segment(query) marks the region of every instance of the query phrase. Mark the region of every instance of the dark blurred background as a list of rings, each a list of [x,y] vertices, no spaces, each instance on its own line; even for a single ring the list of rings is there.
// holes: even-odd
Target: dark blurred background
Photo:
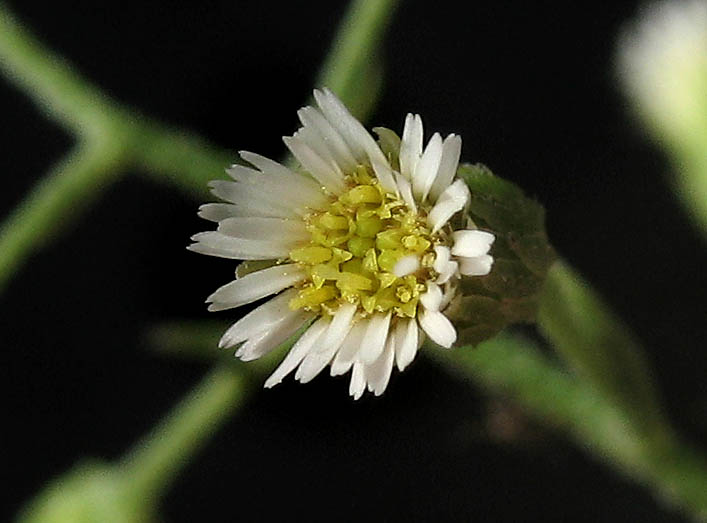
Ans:
[[[691,443],[705,448],[707,288],[705,245],[670,190],[668,161],[643,135],[618,90],[612,63],[618,30],[637,12],[638,2],[577,3],[467,2],[430,2],[402,1],[383,47],[386,75],[382,99],[369,124],[401,129],[406,111],[420,112],[429,131],[456,132],[464,138],[463,159],[483,162],[546,204],[549,233],[557,249],[597,287],[643,342],[671,420]],[[347,395],[348,379],[321,377],[304,387],[289,380],[278,388],[257,394],[184,472],[164,502],[164,521],[291,520],[456,521],[682,521],[662,503],[567,441],[527,421],[513,406],[494,400],[420,357],[404,374],[395,373],[386,395],[354,402]],[[3,439],[7,501],[0,519],[7,519],[51,478],[64,472],[83,455],[116,459],[200,379],[208,364],[160,356],[145,341],[145,331],[166,319],[231,319],[238,313],[207,314],[204,297],[231,278],[234,263],[185,251],[190,235],[211,227],[195,216],[199,202],[136,172],[106,190],[76,223],[30,259],[1,296],[2,386],[7,421]],[[280,137],[295,130],[297,110],[310,94],[318,66],[347,4],[343,2],[44,2],[9,2],[15,13],[48,43],[115,98],[174,125],[193,129],[224,148],[251,150],[277,158],[284,152]],[[1,173],[0,214],[4,217],[71,145],[73,139],[44,117],[26,97],[2,79]]]

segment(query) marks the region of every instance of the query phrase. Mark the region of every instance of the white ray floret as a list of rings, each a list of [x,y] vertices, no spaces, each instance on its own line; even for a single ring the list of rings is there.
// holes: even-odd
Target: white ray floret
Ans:
[[[408,319],[397,322],[395,334],[395,349],[396,365],[400,371],[404,370],[413,360],[417,351],[418,345],[418,333],[419,329],[417,323],[414,319]]]
[[[368,326],[368,320],[360,320],[353,325],[342,344],[331,365],[331,375],[335,376],[343,374],[349,371],[354,362],[363,342],[365,333]]]
[[[363,338],[362,347],[360,353],[360,359],[365,363],[369,364],[374,362],[379,357],[383,350],[388,334],[391,318],[391,314],[376,313],[371,318]]]
[[[325,318],[320,318],[304,333],[294,345],[282,362],[273,373],[266,381],[264,385],[267,389],[281,382],[284,377],[294,370],[312,349],[316,343],[328,326],[329,321]]]
[[[429,196],[432,201],[437,201],[440,195],[452,182],[455,176],[461,153],[461,137],[451,134],[444,139],[442,150],[442,155],[439,164],[437,175],[430,189]]]
[[[420,202],[426,199],[430,189],[437,176],[442,155],[442,139],[439,133],[435,133],[430,140],[422,155],[416,165],[412,178],[413,194]]]
[[[400,147],[400,173],[409,180],[411,180],[416,167],[422,153],[423,141],[423,126],[422,121],[419,115],[408,114],[406,118],[403,134]]]
[[[294,285],[306,277],[305,271],[295,264],[287,264],[285,265],[278,265],[248,274],[242,278],[233,281],[219,288],[207,298],[207,302],[211,303],[208,310],[215,311],[238,307],[279,292]]]
[[[246,342],[239,346],[235,354],[239,358],[244,361],[251,361],[259,358],[267,354],[285,342],[299,330],[313,315],[304,311],[298,311],[290,311],[282,316],[282,318],[268,329],[261,330],[257,335],[249,337]]]
[[[427,218],[428,222],[433,228],[433,232],[440,230],[449,220],[455,214],[463,209],[467,204],[469,200],[469,190],[465,183],[458,179],[443,191],[430,211]]]
[[[383,352],[376,361],[367,368],[366,373],[367,389],[379,397],[385,390],[389,382],[393,366],[395,351],[395,337],[391,335],[387,338]]]
[[[458,337],[454,326],[444,314],[463,276],[485,276],[492,268],[493,233],[472,228],[464,229],[460,213],[469,205],[470,192],[463,180],[455,179],[461,152],[461,138],[453,133],[444,138],[435,132],[424,147],[423,123],[420,115],[407,114],[401,139],[390,129],[377,129],[383,148],[330,90],[314,90],[317,107],[303,107],[298,113],[302,127],[283,141],[302,167],[297,171],[253,152],[241,151],[239,156],[248,165],[233,165],[226,170],[231,179],[210,182],[213,195],[226,202],[201,205],[198,216],[217,224],[216,229],[194,235],[190,250],[227,259],[248,260],[237,271],[237,278],[215,290],[207,299],[210,311],[220,311],[266,300],[231,326],[220,340],[219,347],[234,348],[236,356],[245,361],[259,359],[302,332],[265,384],[269,389],[291,374],[302,383],[309,382],[329,366],[332,377],[350,372],[349,393],[357,400],[367,390],[378,396],[387,389],[394,365],[400,372],[411,364],[426,338],[443,347],[451,347]]]
[[[483,276],[490,273],[493,262],[493,258],[489,255],[483,255],[471,258],[459,258],[459,270],[462,275],[467,276]]]
[[[460,230],[453,233],[453,238],[454,244],[451,250],[452,255],[465,257],[474,257],[486,254],[495,240],[495,236],[485,231],[477,230]]]

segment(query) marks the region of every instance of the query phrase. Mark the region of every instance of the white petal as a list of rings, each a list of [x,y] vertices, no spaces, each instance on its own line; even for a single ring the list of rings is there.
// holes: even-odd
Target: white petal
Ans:
[[[344,105],[330,90],[325,88],[322,91],[314,90],[314,96],[322,112],[331,125],[335,128],[346,142],[352,152],[358,163],[364,163],[368,158],[367,150],[370,146],[369,141],[375,142],[372,137],[365,129],[361,123],[354,117],[350,113]]]
[[[383,352],[380,356],[374,363],[367,367],[365,372],[367,380],[367,386],[369,390],[373,392],[375,396],[380,396],[386,389],[390,379],[395,353],[395,338],[392,334],[388,336]]]
[[[221,199],[235,204],[239,216],[256,216],[290,218],[297,218],[298,214],[295,209],[288,201],[281,198],[276,198],[271,194],[264,191],[258,185],[233,182],[222,180],[215,180],[208,183],[213,194]]]
[[[442,300],[442,291],[439,285],[433,283],[429,283],[426,292],[420,295],[419,301],[422,306],[426,309],[432,311],[438,311],[440,307]]]
[[[239,208],[233,204],[223,203],[207,203],[209,204],[204,204],[199,207],[198,216],[209,221],[217,222],[230,217],[239,216]]]
[[[301,310],[290,311],[275,325],[271,328],[262,331],[256,335],[250,338],[238,348],[235,355],[243,361],[251,361],[259,358],[267,354],[278,347],[296,333],[305,323],[313,318],[314,314]]]
[[[237,164],[232,164],[229,168],[225,169],[225,171],[234,181],[239,182],[247,182],[249,183],[260,178],[265,179],[260,171],[251,168],[246,166]]]
[[[401,258],[397,261],[393,269],[393,274],[400,278],[413,273],[417,271],[420,267],[420,261],[418,256],[414,255],[409,255]]]
[[[419,324],[432,341],[443,347],[448,348],[453,344],[457,337],[455,328],[446,316],[440,312],[423,309],[420,313],[418,317]]]
[[[218,226],[217,231],[226,235],[238,238],[258,240],[269,238],[284,237],[290,239],[308,240],[311,236],[307,230],[304,221],[297,219],[287,219],[267,217],[233,217],[221,221]]]
[[[297,290],[291,289],[269,300],[252,311],[232,325],[224,334],[219,343],[219,348],[227,348],[233,346],[250,338],[263,331],[270,329],[280,321],[285,316],[291,313],[288,303],[291,299],[297,295]]]
[[[352,327],[354,315],[357,309],[357,305],[345,303],[340,306],[338,310],[334,313],[332,321],[323,340],[322,349],[326,350],[330,346],[334,346],[335,350],[339,348]]]
[[[359,355],[360,360],[367,364],[373,363],[380,355],[384,348],[387,336],[391,317],[391,313],[389,311],[387,314],[379,313],[374,314],[370,319],[364,337]]]
[[[443,284],[449,281],[451,277],[455,275],[459,271],[459,266],[457,261],[449,261],[440,273],[438,277],[435,281],[438,284]]]
[[[385,157],[382,157],[377,154],[372,154],[370,160],[371,164],[378,180],[383,188],[388,192],[398,196],[398,190],[393,173],[393,171]],[[375,146],[377,151],[382,154],[377,144]]]
[[[307,172],[311,174],[321,185],[334,194],[341,194],[345,188],[345,181],[343,175],[336,165],[329,164],[318,155],[312,148],[299,138],[295,137],[284,137],[283,141]]]
[[[457,287],[456,282],[452,281],[447,281],[443,286],[443,295],[442,300],[440,306],[440,310],[445,310],[457,293]]]
[[[488,232],[479,230],[459,230],[454,232],[452,236],[454,243],[451,252],[454,256],[471,257],[481,256],[488,252],[495,239],[494,235]]]
[[[280,163],[258,154],[247,151],[240,151],[239,153],[242,159],[256,167],[262,172],[269,175],[285,178],[292,177],[304,179],[306,184],[309,180],[303,176],[298,174]]]
[[[409,180],[411,180],[418,161],[422,153],[423,143],[423,124],[420,116],[408,113],[406,117],[405,124],[401,141],[399,157],[401,174]]]
[[[348,333],[331,364],[331,375],[335,376],[343,374],[349,371],[361,347],[368,324],[368,320],[360,320],[356,322]]]
[[[415,322],[417,325],[418,335],[417,350],[419,351],[424,343],[426,339],[426,336],[424,330],[419,326],[419,322]]]
[[[253,260],[265,260],[286,258],[290,251],[303,242],[296,240],[278,238],[270,240],[258,240],[234,238],[215,231],[208,231],[194,235],[191,239],[197,242],[187,247],[191,251],[230,259]]]
[[[450,133],[445,139],[442,148],[442,154],[437,175],[431,188],[429,194],[430,201],[435,202],[441,194],[451,183],[457,171],[461,152],[461,148],[462,142],[460,137]]]
[[[320,187],[312,180],[300,175],[290,178],[283,179],[265,175],[241,166],[233,166],[230,171],[238,170],[238,178],[242,181],[232,182],[221,180],[215,180],[209,183],[213,194],[222,199],[235,204],[238,212],[233,215],[241,216],[270,216],[287,218],[303,216],[310,209],[320,209],[328,203],[327,197]],[[244,171],[251,171],[256,175],[245,178]]]
[[[299,366],[294,378],[303,383],[307,383],[319,374],[331,361],[338,349],[338,345],[325,345],[319,342],[318,343],[319,346],[308,353]],[[330,326],[328,330],[332,328]]]
[[[364,364],[357,360],[353,365],[349,389],[349,393],[356,401],[360,398],[365,390],[366,386],[366,381]]]
[[[304,384],[309,382],[314,378],[329,364],[338,347],[328,346],[325,351],[314,349],[308,353],[298,367],[295,375],[295,379]]]
[[[226,171],[236,182],[240,182],[235,186],[240,192],[250,190],[247,194],[258,193],[273,203],[291,209],[306,207],[320,208],[327,203],[327,198],[318,183],[310,177],[294,173],[285,167],[280,166],[284,171],[273,171],[266,174],[240,165],[234,165]]]
[[[450,199],[444,200],[439,199],[428,215],[427,221],[430,226],[432,226],[432,232],[433,234],[438,231],[448,222],[450,218],[464,207],[464,202]]]
[[[427,219],[428,223],[433,228],[432,233],[437,232],[456,213],[463,209],[467,203],[470,195],[468,187],[463,181],[458,179],[443,192],[430,212]]]
[[[321,318],[311,325],[295,344],[281,363],[273,373],[266,381],[264,385],[266,388],[270,388],[280,383],[282,379],[295,369],[306,355],[310,352],[318,340],[323,334],[328,326],[329,322],[326,318]]]
[[[435,133],[430,140],[421,158],[417,163],[412,179],[413,195],[420,201],[424,201],[437,175],[442,153],[442,140],[439,133]]]
[[[354,170],[358,163],[344,140],[334,128],[316,108],[308,106],[298,110],[298,115],[302,123],[306,127],[310,127],[315,131],[344,172],[350,172]]]
[[[409,210],[416,214],[417,211],[416,204],[412,194],[412,188],[409,181],[400,174],[396,172],[395,178],[397,185],[398,189],[398,193],[402,198]]]
[[[315,90],[314,96],[322,112],[331,125],[335,128],[346,142],[357,161],[362,164],[370,163],[382,187],[389,192],[395,192],[396,188],[391,169],[385,156],[375,140],[360,122],[353,117],[341,101],[329,90],[325,88],[323,91]]]
[[[490,273],[493,263],[493,259],[489,254],[476,257],[468,258],[460,257],[458,258],[459,266],[459,270],[462,275],[469,276],[483,276]]]
[[[401,372],[412,362],[416,354],[418,347],[418,328],[416,319],[400,319],[399,317],[395,330],[396,341],[395,342],[395,354],[397,367]]]
[[[318,348],[311,350],[302,362],[297,370],[295,378],[302,383],[306,383],[310,381],[320,373],[330,362],[339,349],[342,343],[352,327],[352,320],[357,308],[356,304],[344,304],[337,310],[324,335],[322,336],[323,340],[318,343]]]
[[[295,132],[293,137],[307,145],[313,151],[323,160],[326,165],[331,166],[335,170],[343,173],[342,168],[338,162],[335,159],[332,153],[315,129],[311,127],[302,127]]]
[[[434,246],[435,256],[435,260],[433,264],[433,268],[436,272],[441,273],[445,269],[447,265],[450,260],[451,253],[449,248],[445,246]]]
[[[238,307],[276,293],[301,281],[307,276],[306,272],[295,264],[286,264],[272,267],[248,274],[219,288],[206,299],[210,304],[209,311],[218,311]]]

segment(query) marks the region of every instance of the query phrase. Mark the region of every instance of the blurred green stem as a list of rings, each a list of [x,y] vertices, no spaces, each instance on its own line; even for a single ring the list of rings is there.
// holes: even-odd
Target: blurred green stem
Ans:
[[[151,173],[193,196],[205,196],[208,181],[218,176],[236,156],[211,145],[199,137],[167,127],[113,101],[77,73],[60,57],[52,53],[19,24],[4,5],[0,4],[0,69],[53,119],[75,136],[79,144],[16,208],[0,229],[0,291],[25,259],[70,220],[78,216],[77,209],[86,207],[122,173],[133,168]],[[80,515],[91,520],[140,520],[180,470],[227,418],[242,405],[246,392],[244,375],[230,366],[217,366],[159,426],[115,467],[92,463],[77,468],[50,485],[22,514],[30,520],[74,521]],[[356,115],[362,118],[370,113],[381,85],[381,65],[377,58],[377,49],[396,1],[390,0],[356,0],[352,4],[337,34],[317,82],[334,90]],[[253,366],[256,374],[272,366],[272,361],[267,359]]]
[[[230,365],[218,365],[143,439],[118,463],[112,464],[93,459],[83,460],[59,478],[53,480],[18,513],[18,521],[26,523],[141,523],[156,519],[159,500],[176,476],[222,425],[243,403],[253,388],[247,380],[243,369]]]
[[[0,65],[6,77],[12,81],[44,110],[48,116],[67,128],[75,135],[85,136],[89,135],[101,136],[113,111],[112,102],[99,90],[77,74],[66,62],[63,58],[44,46],[23,28],[4,4],[0,4]]]
[[[79,145],[48,174],[13,211],[0,230],[0,291],[28,257],[68,223],[76,219],[112,181],[131,170],[143,171],[171,184],[192,196],[202,198],[207,195],[207,181],[218,177],[235,158],[235,153],[218,148],[188,132],[172,129],[112,100],[78,73],[61,57],[53,53],[17,22],[6,6],[0,3],[0,68],[11,81],[35,101],[48,116],[77,138]],[[318,84],[332,88],[357,116],[363,118],[370,113],[381,85],[381,68],[377,56],[377,50],[396,0],[356,0],[351,4],[318,77]]]
[[[119,168],[120,158],[115,149],[104,144],[91,146],[81,144],[59,162],[41,182],[35,185],[23,203],[13,211],[0,227],[0,289],[36,246],[43,245],[56,230],[67,225],[66,218],[76,216],[77,206],[82,206],[106,187]]]
[[[580,380],[565,373],[526,344],[503,336],[477,349],[437,353],[470,376],[490,388],[511,395],[535,413],[572,433],[580,441],[695,514],[704,516],[707,505],[707,475],[703,458],[678,443],[666,427],[635,343],[604,305],[564,266],[553,268],[541,307],[541,327],[563,356],[578,372]],[[23,261],[85,207],[121,173],[134,168],[151,173],[191,195],[204,195],[207,181],[217,176],[235,155],[210,145],[195,135],[171,129],[113,101],[79,75],[58,56],[50,52],[16,22],[6,8],[0,5],[0,69],[53,118],[77,138],[78,145],[30,194],[9,217],[0,230],[0,287],[7,282]],[[219,366],[141,443],[115,469],[120,492],[134,503],[150,503],[162,492],[187,461],[242,403],[245,396],[244,375]],[[339,31],[317,82],[331,88],[360,118],[368,114],[382,82],[377,47],[396,2],[392,0],[354,0]],[[648,422],[640,422],[638,412],[648,412]]]
[[[0,291],[28,256],[44,245],[62,228],[76,219],[82,211],[93,203],[101,192],[128,170],[142,170],[160,175],[191,194],[206,194],[206,182],[219,174],[233,156],[187,133],[170,129],[118,104],[81,76],[61,57],[53,53],[18,23],[6,7],[0,3],[0,68],[7,78],[34,100],[47,116],[55,121],[76,137],[77,145],[30,193],[7,218],[0,229]]]
[[[141,441],[120,461],[118,471],[123,482],[127,497],[138,502],[142,499],[157,499],[169,486],[176,475],[205,444],[230,416],[242,406],[250,390],[244,373],[233,365],[218,365],[165,417],[151,433]]]
[[[453,351],[430,350],[426,352],[446,364],[448,370],[465,378],[472,378],[486,388],[511,398],[545,421],[570,434],[581,447],[587,447],[640,482],[652,487],[660,497],[669,501],[698,518],[707,518],[707,463],[703,457],[668,433],[649,431],[621,406],[590,383],[572,376],[542,355],[529,341],[506,335],[501,335],[474,348],[468,347]]]
[[[643,351],[625,325],[575,272],[562,261],[557,261],[550,270],[541,296],[538,317],[538,326],[562,358],[584,379],[625,409],[635,422],[659,432],[668,430]]]
[[[379,53],[380,43],[397,4],[399,0],[354,0],[338,29],[337,36],[317,78],[317,86],[326,86],[336,93],[359,119],[364,120],[368,117],[377,99],[383,76]]]

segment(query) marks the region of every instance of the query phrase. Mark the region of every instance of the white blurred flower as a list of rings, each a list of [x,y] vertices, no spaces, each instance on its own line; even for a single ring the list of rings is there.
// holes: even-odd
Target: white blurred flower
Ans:
[[[622,81],[643,115],[661,136],[691,143],[696,129],[702,131],[707,115],[707,3],[703,0],[674,0],[652,4],[644,11],[637,24],[627,29],[620,40],[618,66]]]
[[[305,384],[329,365],[332,376],[351,371],[350,392],[357,400],[367,388],[378,396],[386,389],[394,363],[402,371],[413,359],[426,336],[442,347],[450,348],[456,339],[456,330],[443,312],[454,296],[461,276],[488,275],[494,259],[488,254],[494,235],[477,229],[461,212],[470,200],[465,182],[455,178],[461,150],[461,138],[452,134],[444,139],[436,132],[424,148],[421,116],[408,114],[401,139],[389,129],[377,128],[378,143],[329,90],[313,91],[318,107],[306,106],[298,112],[302,127],[284,142],[302,166],[300,173],[250,151],[239,154],[251,166],[234,165],[227,171],[234,181],[212,181],[212,194],[229,203],[212,203],[201,206],[199,216],[218,223],[217,230],[195,234],[190,250],[210,255],[246,261],[236,270],[236,279],[215,291],[208,299],[212,312],[233,308],[276,294],[230,327],[219,342],[221,347],[239,346],[235,355],[245,361],[260,358],[293,336],[300,328],[312,322],[264,385],[271,388],[296,368],[295,378]]]

